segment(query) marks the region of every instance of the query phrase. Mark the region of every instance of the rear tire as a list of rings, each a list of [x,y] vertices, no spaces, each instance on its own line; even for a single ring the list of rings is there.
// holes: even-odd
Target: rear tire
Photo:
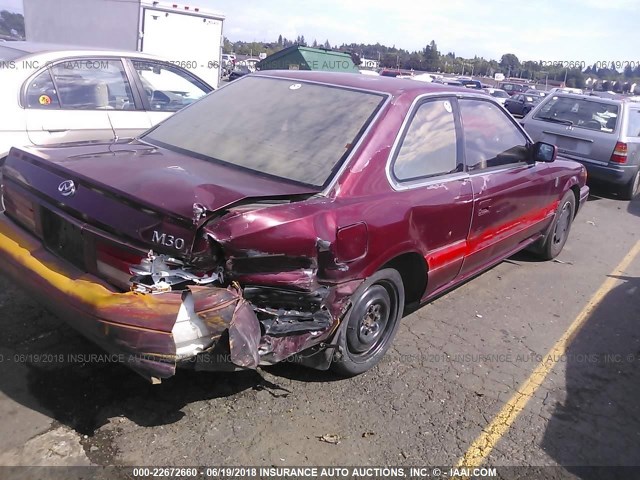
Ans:
[[[559,204],[552,224],[546,238],[536,253],[544,260],[550,260],[556,257],[562,250],[567,240],[573,219],[575,215],[576,205],[575,197],[572,191],[568,191],[563,197]]]
[[[621,188],[620,194],[621,198],[625,200],[632,200],[640,194],[640,168],[630,181],[626,185]]]
[[[351,307],[344,319],[338,334],[337,343],[341,356],[332,362],[331,369],[340,375],[349,377],[360,374],[374,367],[382,358],[392,343],[400,323],[404,307],[405,299],[404,288],[401,276],[395,269],[387,268],[377,272],[370,277],[359,287],[351,298]]]

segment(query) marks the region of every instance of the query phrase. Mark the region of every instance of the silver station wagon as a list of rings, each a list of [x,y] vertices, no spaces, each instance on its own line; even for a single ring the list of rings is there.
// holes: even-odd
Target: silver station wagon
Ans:
[[[624,97],[602,98],[595,96],[566,93],[556,93],[546,97],[521,123],[534,141],[540,141],[557,145],[560,155],[582,163],[586,167],[590,178],[610,184],[617,190],[622,198],[629,200],[640,194],[640,97]]]

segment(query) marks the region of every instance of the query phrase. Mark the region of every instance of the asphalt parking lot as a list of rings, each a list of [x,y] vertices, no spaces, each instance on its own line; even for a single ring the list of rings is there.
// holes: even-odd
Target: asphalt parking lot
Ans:
[[[456,465],[463,459],[487,466],[566,466],[546,472],[551,476],[592,478],[576,467],[596,465],[637,465],[640,458],[640,264],[640,200],[625,202],[597,188],[574,224],[569,241],[556,261],[541,263],[523,252],[405,318],[393,347],[377,368],[349,380],[290,364],[234,374],[182,372],[160,385],[151,385],[124,367],[100,360],[102,352],[17,289],[0,273],[0,419],[0,465],[352,465]],[[545,356],[560,344],[562,355]]]

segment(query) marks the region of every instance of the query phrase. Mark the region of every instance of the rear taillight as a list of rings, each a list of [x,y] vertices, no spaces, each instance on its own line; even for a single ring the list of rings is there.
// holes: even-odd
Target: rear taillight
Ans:
[[[621,163],[626,163],[628,151],[627,144],[623,142],[617,142],[614,149],[613,153],[610,159],[611,162],[618,163],[623,164]]]
[[[129,280],[132,276],[130,269],[131,266],[139,265],[145,256],[145,255],[125,250],[114,246],[101,243],[96,243],[96,265],[97,273],[110,282],[124,288],[129,288],[130,284]]]
[[[35,204],[28,198],[6,184],[4,187],[3,199],[6,213],[16,221],[26,228],[33,232],[36,232],[37,221],[36,220],[37,216],[36,212],[37,208]]]

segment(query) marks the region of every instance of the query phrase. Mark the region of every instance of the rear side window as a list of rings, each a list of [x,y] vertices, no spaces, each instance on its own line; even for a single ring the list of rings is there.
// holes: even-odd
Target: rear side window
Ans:
[[[619,116],[619,109],[618,105],[598,101],[572,97],[556,96],[552,96],[538,111],[533,118],[540,120],[559,123],[563,123],[577,127],[607,133],[611,133],[615,130]]]
[[[640,110],[636,109],[630,109],[629,111],[627,131],[627,136],[634,137],[640,137]]]
[[[60,108],[60,105],[57,93],[49,69],[45,69],[30,81],[26,89],[26,106],[29,108],[56,109]]]
[[[474,171],[520,163],[527,159],[527,139],[517,128],[502,109],[492,103],[473,99],[464,99],[459,101],[464,133],[465,157],[469,171]]]
[[[450,100],[441,100],[429,101],[419,106],[412,118],[409,126],[405,133],[393,165],[393,174],[399,180],[403,181],[462,171],[462,165],[457,162],[457,139],[452,105]]]

